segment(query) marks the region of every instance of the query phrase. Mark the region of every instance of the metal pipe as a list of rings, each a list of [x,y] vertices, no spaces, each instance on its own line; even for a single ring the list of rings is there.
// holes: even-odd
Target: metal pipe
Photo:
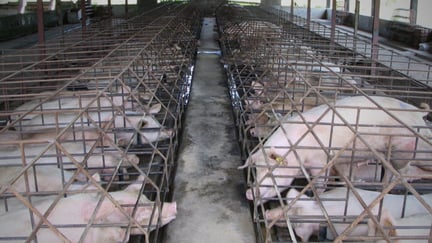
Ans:
[[[373,19],[372,40],[372,47],[371,51],[372,63],[372,72],[375,73],[376,61],[378,60],[379,50],[379,46],[378,48],[379,42],[379,34],[380,14],[380,0],[373,0],[373,8],[372,15]]]
[[[331,22],[330,37],[330,41],[331,49],[333,49],[335,39],[336,25],[337,12],[336,10],[337,6],[337,2],[338,1],[334,0],[332,2],[332,15]]]
[[[417,22],[418,3],[418,0],[410,0],[410,14],[409,21],[410,19],[410,24],[415,25]]]
[[[43,18],[44,12],[43,1],[41,0],[37,0],[37,20],[38,38],[38,43],[41,44],[45,42],[44,23],[44,16]]]
[[[310,27],[311,17],[311,0],[308,0],[307,3],[307,25],[308,29]]]
[[[294,0],[291,0],[290,13],[290,20],[292,21],[293,20],[294,10]]]
[[[354,51],[356,51],[357,39],[359,19],[360,4],[360,0],[356,0],[355,5],[354,25],[354,47]]]
[[[81,10],[81,19],[82,31],[85,32],[86,28],[87,17],[86,6],[86,0],[81,0],[80,2],[81,6],[80,4]]]

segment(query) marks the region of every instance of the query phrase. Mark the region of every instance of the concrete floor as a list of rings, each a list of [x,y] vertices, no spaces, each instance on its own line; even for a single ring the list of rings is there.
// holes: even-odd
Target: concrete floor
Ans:
[[[223,68],[219,61],[217,37],[214,18],[204,18],[200,41],[199,53],[197,57],[194,76],[192,83],[191,98],[185,116],[184,129],[179,152],[178,166],[174,184],[173,200],[177,201],[178,209],[177,218],[167,226],[165,243],[196,243],[200,242],[213,243],[226,243],[255,242],[255,235],[248,202],[245,197],[246,180],[242,171],[237,169],[242,163],[234,125],[231,104]]]

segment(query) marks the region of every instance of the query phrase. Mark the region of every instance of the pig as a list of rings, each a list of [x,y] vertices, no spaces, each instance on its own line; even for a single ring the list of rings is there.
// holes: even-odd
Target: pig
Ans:
[[[274,196],[291,185],[294,178],[302,173],[300,166],[304,167],[304,173],[309,168],[309,172],[314,176],[319,175],[323,167],[330,168],[333,164],[337,170],[339,164],[355,164],[366,160],[377,159],[381,162],[385,161],[385,156],[390,153],[390,166],[402,173],[410,160],[417,159],[410,163],[421,168],[431,163],[430,159],[432,148],[430,141],[421,139],[417,142],[410,128],[424,127],[418,132],[427,139],[432,137],[431,131],[425,128],[425,122],[423,118],[427,112],[414,106],[393,98],[377,96],[354,96],[338,100],[331,106],[324,104],[290,118],[279,126],[268,138],[263,145],[258,145],[240,169],[250,166],[256,167],[255,186],[247,190],[246,197],[250,200],[257,196],[263,199],[260,203],[266,202],[266,198]],[[394,115],[391,116],[377,106],[374,101]],[[350,170],[338,171],[343,175],[348,176]],[[430,153],[415,153],[417,148]],[[396,118],[400,120],[404,125],[397,121]],[[345,151],[339,150],[346,147]],[[332,160],[332,164],[326,164]]]
[[[15,129],[22,132],[32,132],[49,129],[65,129],[73,120],[76,127],[88,127],[84,133],[88,139],[97,139],[101,136],[98,128],[109,131],[114,128],[121,129],[115,133],[109,132],[105,133],[103,139],[106,144],[109,139],[117,142],[120,147],[130,142],[136,130],[145,129],[140,132],[141,143],[145,144],[167,139],[173,136],[173,130],[162,126],[153,114],[158,113],[161,109],[161,104],[156,104],[145,108],[145,111],[139,112],[128,112],[125,114],[119,113],[111,108],[107,111],[102,111],[90,110],[81,114],[84,123],[81,125],[81,118],[76,117],[82,112],[78,109],[72,110],[58,110],[41,114],[28,114],[18,120],[12,122]],[[79,133],[67,133],[64,138],[68,138]],[[19,117],[12,115],[12,120]],[[132,131],[128,131],[122,128],[132,129]],[[113,139],[118,136],[118,141]],[[131,144],[137,144],[136,140]]]
[[[425,214],[415,214],[407,217],[399,218],[394,217],[384,208],[380,220],[380,224],[384,227],[390,227],[385,229],[386,234],[390,237],[394,237],[397,239],[392,239],[392,242],[396,243],[400,243],[404,242],[407,243],[415,241],[417,243],[425,243],[430,242],[430,238],[432,221],[432,215],[427,213]],[[382,236],[376,230],[376,225],[368,219],[368,236]],[[377,240],[376,243],[383,243],[388,241],[382,240]],[[409,239],[409,237],[423,237],[423,240],[416,238]],[[403,239],[398,239],[395,237],[407,237]]]
[[[320,200],[330,219],[334,218],[339,223],[333,223],[337,234],[340,234],[351,224],[352,220],[348,219],[346,223],[342,223],[337,218],[344,215],[348,216],[357,217],[365,210],[351,190],[346,187],[338,187],[323,193],[319,195]],[[302,194],[295,189],[290,189],[286,197],[287,201],[287,206],[274,208],[265,212],[265,216],[266,220],[273,221],[285,219],[285,215],[292,216],[291,222],[297,220],[301,221],[298,217],[315,216],[325,223],[324,214],[319,203],[314,199]],[[398,195],[386,194],[381,202],[382,206],[394,217],[408,216],[418,214],[430,214],[429,210],[413,195]],[[307,242],[311,236],[318,233],[320,226],[320,222],[316,221],[312,222],[304,222],[295,222],[292,224],[296,234],[303,242]],[[371,191],[354,188],[364,203],[369,206],[382,192]],[[357,224],[349,235],[352,236],[368,236],[368,224]],[[426,194],[421,196],[429,206],[432,204],[432,194]],[[371,210],[374,216],[379,215],[380,203],[376,203]],[[327,238],[331,240],[334,239],[329,226],[327,229]],[[286,221],[280,222],[274,224],[281,227],[286,227]],[[296,197],[299,197],[298,201],[292,202]]]
[[[77,167],[73,162],[75,161],[85,168],[93,172],[112,172],[120,164],[124,166],[131,166],[139,164],[139,158],[134,154],[126,154],[123,152],[113,148],[105,147],[101,148],[97,147],[92,150],[92,146],[87,145],[82,142],[63,142],[59,144],[62,147],[58,147],[54,144],[40,143],[30,143],[33,141],[21,140],[24,143],[21,152],[21,147],[18,147],[14,150],[4,150],[0,145],[0,151],[4,157],[0,161],[0,165],[22,165],[24,158],[27,164],[32,163],[42,165],[42,164],[59,166],[64,169],[76,169]],[[22,157],[22,152],[24,153],[25,157]]]
[[[290,113],[284,116],[277,114],[273,117],[267,115],[267,114],[264,116],[260,116],[257,121],[257,123],[254,123],[254,121],[247,121],[246,124],[250,123],[254,126],[249,131],[250,133],[253,137],[264,138],[266,137],[274,131],[278,125],[286,119],[293,115]],[[263,117],[269,119],[264,123],[260,123],[263,121]]]
[[[63,234],[64,238],[72,242],[81,242],[79,238],[83,237],[83,242],[122,242],[128,241],[127,226],[131,223],[133,233],[140,234],[147,234],[146,226],[157,224],[159,218],[165,216],[160,221],[158,225],[160,226],[164,223],[168,223],[176,218],[176,203],[164,203],[160,212],[157,206],[140,193],[140,189],[142,185],[142,180],[141,183],[133,183],[123,190],[106,193],[105,197],[98,193],[81,193],[72,195],[65,198],[60,198],[57,203],[53,203],[50,199],[42,201],[35,205],[33,212],[37,212],[45,216],[52,226],[63,225],[55,230]],[[5,213],[0,215],[0,238],[5,237],[13,237],[22,236],[27,239],[32,231],[32,224],[30,218],[29,209],[20,209],[15,211]],[[52,228],[39,228],[36,232],[36,236],[39,242],[61,242],[65,241]],[[43,223],[39,214],[34,213],[35,225]],[[83,235],[85,227],[91,222],[89,230],[85,235]],[[154,227],[150,227],[148,231],[154,230]],[[100,224],[100,227],[93,227]],[[48,210],[52,206],[52,211]],[[9,222],[19,222],[12,224]]]
[[[53,165],[49,165],[45,166],[38,166],[33,168],[31,167],[24,171],[22,166],[9,166],[1,167],[0,172],[0,186],[5,189],[5,188],[10,186],[19,192],[49,192],[62,190],[67,182],[71,180],[85,181],[85,178],[75,175],[74,172],[62,170]],[[86,183],[73,183],[67,190],[79,190],[87,188],[89,185]],[[93,175],[95,180],[100,180],[100,174],[96,173]],[[26,177],[28,180],[29,188],[26,187]],[[12,180],[17,177],[17,180],[13,181]]]
[[[131,130],[125,130],[115,131],[114,134],[110,133],[107,133],[110,139],[114,140],[116,137],[117,144],[120,146],[125,146],[130,143],[134,144],[138,144],[138,142],[135,138],[133,141],[134,134],[139,133],[140,143],[143,144],[147,144],[171,138],[174,134],[173,129],[167,128],[161,125],[157,119],[153,116],[144,114],[136,113],[127,113],[125,117],[121,116],[117,116],[115,119],[114,126],[116,128],[128,128]],[[158,113],[161,109],[161,104],[156,104],[151,107],[148,111],[149,114],[153,114]]]
[[[30,110],[40,111],[47,110],[45,111],[63,109],[65,110],[70,109],[76,109],[88,107],[101,107],[122,106],[126,109],[133,108],[132,104],[124,94],[130,94],[130,89],[115,91],[112,93],[100,91],[81,91],[77,92],[69,91],[56,94],[50,91],[39,93],[39,97],[26,102],[14,109],[14,111],[21,112],[32,111]]]
[[[70,172],[65,171],[65,178],[64,185],[60,178],[58,183],[56,183],[58,171],[52,170],[53,173],[49,174],[50,169],[43,171],[46,168],[40,168],[35,172],[38,177],[38,186],[43,189],[38,191],[40,193],[32,193],[31,200],[31,204],[34,205],[38,204],[43,201],[48,200],[54,201],[58,195],[51,195],[52,193],[56,194],[60,191],[65,190],[64,196],[75,193],[86,191],[96,191],[98,188],[94,183],[100,184],[101,180],[100,174],[96,173],[91,176],[95,182],[88,180],[83,180],[77,181],[77,177],[74,177],[75,180],[66,189],[66,185],[73,176]],[[0,214],[25,208],[27,207],[19,200],[15,197],[4,194],[0,200]],[[19,178],[18,181],[12,184],[13,190],[20,192],[26,192],[25,185],[22,178]],[[30,192],[37,192],[32,181],[34,173],[29,171],[28,175],[30,182]],[[9,183],[8,183],[3,186],[9,186]],[[6,193],[10,191],[6,189]],[[42,172],[38,171],[42,170]]]
[[[249,131],[253,137],[258,137],[263,138],[270,134],[271,130],[272,132],[276,126],[283,122],[289,117],[298,112],[304,112],[324,103],[322,100],[317,97],[309,96],[301,97],[303,96],[296,96],[288,98],[271,100],[273,101],[266,103],[261,102],[257,97],[253,97],[253,99],[246,99],[246,102],[252,102],[245,105],[245,109],[260,110],[262,111],[259,114],[255,113],[249,114],[247,122],[246,120],[246,125],[250,125],[254,127],[249,130]],[[253,107],[249,107],[249,104],[253,105]],[[285,96],[282,93],[281,97]]]
[[[67,124],[83,110],[88,110],[92,119],[96,121],[106,121],[114,109],[113,107],[120,107],[123,109],[130,109],[133,107],[132,103],[126,100],[128,98],[118,95],[110,96],[110,93],[100,92],[62,92],[62,98],[54,99],[48,99],[44,96],[41,98],[32,100],[25,103],[14,109],[14,113],[10,116],[12,121],[22,118],[21,125],[23,131],[26,125],[59,124]],[[68,117],[68,119],[62,119],[64,117]],[[55,118],[61,119],[58,121]],[[31,124],[28,120],[32,121]]]
[[[318,63],[318,62],[308,61],[310,62],[298,62],[293,63],[288,63],[292,68],[304,74],[307,78],[310,84],[314,85],[327,86],[347,86],[347,83],[354,85],[358,84],[356,80],[342,69],[340,66],[334,63],[322,61]],[[343,79],[338,77],[336,74],[343,77]]]
[[[367,161],[356,163],[356,164],[351,173],[350,178],[351,181],[362,182],[374,182],[382,180],[382,175],[385,171],[382,165],[378,161],[366,160]],[[430,171],[424,170],[416,166],[410,161],[401,172],[402,172],[402,175],[407,182],[411,182],[422,179],[432,179],[432,174]],[[347,172],[351,169],[351,164],[337,164],[339,170]],[[330,173],[331,176],[337,176],[339,172],[332,170]],[[389,177],[387,181],[392,181],[396,179],[395,177]]]

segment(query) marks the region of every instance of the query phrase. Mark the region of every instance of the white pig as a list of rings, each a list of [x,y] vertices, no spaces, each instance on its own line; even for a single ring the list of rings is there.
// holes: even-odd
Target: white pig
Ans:
[[[81,193],[62,198],[56,203],[52,211],[48,213],[47,209],[52,205],[52,200],[47,200],[40,203],[34,207],[42,214],[48,214],[47,219],[53,226],[62,225],[62,227],[55,228],[62,233],[64,237],[72,242],[78,242],[82,235],[85,242],[123,242],[129,240],[129,235],[126,235],[126,230],[130,221],[132,224],[132,233],[144,234],[153,229],[155,227],[145,228],[150,225],[154,226],[157,224],[159,217],[165,216],[161,221],[159,225],[168,223],[176,218],[176,203],[164,203],[161,214],[154,202],[148,200],[144,195],[140,194],[140,189],[143,183],[133,183],[123,190],[109,193],[113,200],[112,202],[106,195],[103,199],[99,193]],[[24,209],[6,213],[0,215],[0,239],[3,237],[13,237],[22,236],[27,238],[32,231],[29,209]],[[36,236],[39,242],[64,242],[52,229],[43,227],[36,231]],[[84,229],[91,219],[93,221],[92,225],[102,224],[100,227],[90,227],[86,235],[83,236]],[[35,224],[40,223],[40,217],[34,214]],[[144,229],[135,228],[138,224]],[[98,206],[100,200],[102,200],[101,204]]]
[[[132,102],[126,101],[127,97],[117,95],[111,96],[107,93],[103,92],[64,92],[62,98],[48,100],[43,102],[45,97],[29,101],[14,109],[14,113],[9,116],[12,121],[19,120],[14,126],[17,130],[24,131],[35,130],[48,127],[64,127],[79,115],[81,111],[86,110],[81,116],[83,120],[79,119],[76,121],[85,124],[91,124],[92,120],[97,123],[100,122],[106,122],[111,119],[116,111],[115,107],[122,109],[131,109],[133,106]],[[99,94],[103,94],[96,98],[95,96]]]
[[[423,214],[415,214],[407,217],[401,218],[394,217],[384,208],[380,220],[380,224],[385,227],[391,227],[384,230],[389,237],[408,237],[404,239],[392,239],[392,242],[397,243],[407,243],[415,241],[417,243],[425,243],[430,242],[430,238],[432,221],[432,215],[427,213]],[[377,232],[375,224],[370,220],[368,221],[369,231],[369,236],[381,236],[381,233]],[[415,238],[409,239],[409,237],[423,237],[423,240]],[[385,240],[378,240],[377,243],[381,243],[386,242]]]
[[[325,104],[314,108],[296,116],[290,118],[280,126],[267,140],[263,145],[258,145],[254,152],[249,157],[240,169],[249,166],[256,166],[256,182],[253,188],[247,190],[246,197],[251,200],[255,197],[265,198],[277,195],[277,191],[281,191],[290,186],[295,177],[302,173],[300,166],[304,166],[314,176],[318,175],[322,167],[326,165],[328,161],[333,160],[336,167],[339,163],[356,163],[379,158],[385,161],[385,156],[391,147],[391,163],[394,168],[402,171],[413,157],[416,147],[416,138],[408,128],[418,126],[426,127],[423,118],[427,113],[414,106],[393,98],[373,96],[369,98],[362,96],[356,96],[337,100],[333,106],[334,110]],[[416,159],[424,157],[424,161],[413,161],[417,167],[430,165],[430,152],[432,148],[429,142],[419,139],[418,146],[429,153],[415,153]],[[431,130],[423,128],[419,132],[427,138],[432,138]],[[390,116],[384,111],[376,106],[372,101],[377,102],[395,117]],[[340,171],[347,176],[349,171]],[[347,147],[345,151],[341,152],[343,147]],[[400,120],[404,125],[397,121],[396,118]],[[277,190],[273,187],[277,186]]]
[[[0,160],[0,165],[22,165],[22,160],[25,158],[26,163],[44,164],[49,164],[59,166],[59,168],[61,163],[63,169],[76,169],[77,167],[73,162],[72,158],[82,165],[82,166],[95,172],[110,172],[121,163],[125,166],[137,165],[139,162],[139,158],[134,154],[128,154],[124,155],[121,151],[106,147],[102,148],[96,147],[90,155],[89,153],[92,147],[82,142],[61,142],[62,151],[53,144],[46,150],[48,144],[44,143],[28,143],[23,146],[23,151],[18,147],[14,150],[5,150],[0,145],[0,151],[3,157]],[[22,157],[22,152],[24,152],[25,157]],[[66,154],[66,152],[70,154],[71,158]]]
[[[19,192],[26,192],[26,179],[28,179],[29,188],[27,189],[31,192],[46,192],[63,190],[65,183],[66,183],[73,178],[75,180],[83,181],[82,177],[75,175],[75,178],[73,172],[62,170],[52,165],[46,166],[38,166],[34,168],[30,168],[26,170],[26,174],[24,174],[23,167],[15,166],[6,166],[0,168],[0,186],[3,188],[8,186],[12,187]],[[87,187],[89,184],[80,184],[76,183],[71,185],[68,190],[79,190]],[[18,177],[16,176],[20,175],[16,181],[12,183],[13,178]],[[95,178],[98,178],[99,174],[94,174]]]
[[[53,166],[45,166],[36,170],[38,190],[40,194],[36,193],[31,196],[31,204],[34,206],[46,200],[54,201],[58,195],[50,195],[54,193],[56,194],[64,188],[63,182],[59,176],[59,172],[55,170],[51,171],[49,167]],[[13,196],[8,196],[4,193],[0,201],[0,214],[7,212],[10,212],[22,209],[26,207],[20,200]],[[84,191],[97,190],[97,187],[90,181],[74,181],[70,186],[66,188],[65,194],[82,192]],[[26,192],[23,175],[17,182],[13,183],[12,187],[19,192]],[[29,170],[28,175],[30,185],[30,192],[36,192],[34,185],[33,170]],[[71,172],[65,171],[64,175],[65,179],[64,183],[68,183],[68,181],[73,176]],[[100,184],[101,179],[99,174],[95,172],[92,176],[96,183]],[[2,174],[1,186],[9,186],[4,184],[3,183],[4,179]],[[7,177],[11,177],[9,174]]]
[[[153,116],[140,113],[133,114],[128,112],[125,117],[121,116],[116,116],[114,126],[116,128],[120,128],[120,131],[115,131],[114,134],[110,133],[107,134],[113,141],[115,136],[118,146],[125,146],[130,143],[133,138],[132,144],[137,144],[137,140],[133,139],[135,133],[139,132],[140,136],[140,143],[146,144],[167,139],[173,136],[173,129],[166,128],[161,125],[157,119]],[[147,114],[154,114],[158,113],[161,109],[161,104],[157,104],[150,107]],[[129,128],[129,130],[121,129],[123,128]]]
[[[382,165],[376,161],[370,161],[366,160],[368,161],[360,162],[353,166],[351,175],[350,180],[360,182],[373,182],[380,181],[384,170]],[[403,177],[409,182],[422,179],[432,179],[432,173],[417,166],[413,165],[410,161],[401,172]],[[337,167],[342,171],[347,172],[351,169],[349,164],[338,164]],[[336,176],[339,174],[335,171],[331,171],[331,176]],[[396,177],[390,177],[388,181],[393,181]]]
[[[103,138],[105,144],[109,143],[105,140],[110,139],[117,142],[118,145],[123,146],[131,140],[136,130],[143,129],[140,133],[141,143],[150,143],[170,138],[173,134],[173,130],[162,126],[153,114],[158,113],[161,109],[161,104],[157,104],[148,107],[142,112],[134,112],[136,113],[127,112],[124,116],[116,111],[111,109],[99,112],[95,110],[86,112],[81,115],[83,122],[81,125],[81,118],[78,118],[75,123],[76,127],[87,127],[85,134],[87,139],[98,139],[101,135],[97,127],[108,131]],[[15,129],[22,132],[36,132],[51,129],[64,129],[70,122],[76,118],[80,112],[77,108],[74,111],[58,110],[41,114],[27,114],[14,124]],[[81,135],[78,133],[72,133],[71,131],[63,136],[64,140],[69,138],[80,139],[73,135]],[[113,128],[118,128],[113,132],[108,132]],[[135,139],[132,144],[137,144]],[[117,140],[113,139],[117,136]],[[91,118],[90,120],[87,116]]]
[[[302,62],[288,63],[288,65],[292,66],[296,69],[294,70],[302,72],[306,71],[307,78],[309,82],[313,85],[334,86],[346,85],[345,81],[353,85],[357,85],[357,81],[352,77],[346,74],[342,68],[338,65],[334,63],[321,61],[323,62]],[[343,75],[343,81],[337,76],[332,74],[334,73]]]
[[[45,92],[41,93],[41,97],[28,101],[14,109],[14,111],[23,113],[29,111],[49,111],[63,109],[61,110],[74,109],[81,109],[86,107],[93,108],[99,108],[117,106],[121,106],[127,109],[132,108],[132,103],[126,99],[127,97],[122,96],[121,92],[112,94],[106,92],[88,91],[81,91],[77,92],[63,92],[59,94],[59,97],[54,97],[48,100],[47,97],[52,96],[51,92]],[[13,120],[17,119],[13,114],[12,119]],[[97,94],[100,97],[96,98]]]
[[[346,187],[339,187],[323,193],[319,195],[324,208],[328,214],[331,221],[335,219],[339,223],[332,223],[338,235],[344,231],[352,221],[356,217],[365,210],[351,190],[348,193]],[[280,207],[266,211],[265,216],[267,220],[283,220],[286,216],[314,216],[322,222],[326,222],[323,211],[316,200],[305,195],[300,195],[300,199],[294,203],[291,207],[284,209]],[[427,214],[431,213],[425,207],[414,195],[407,195],[409,196],[386,194],[381,202],[383,207],[394,217],[408,216],[423,213]],[[311,222],[302,221],[304,222],[295,222],[293,225],[296,235],[301,238],[303,242],[307,242],[312,235],[318,233],[321,223],[317,221]],[[380,194],[380,192],[357,189],[355,189],[359,194],[362,200],[369,206]],[[367,224],[358,224],[349,235],[352,236],[368,236],[368,228]],[[290,189],[287,195],[287,205],[300,194],[296,189]],[[432,194],[426,194],[421,196],[425,200],[427,204],[432,205]],[[372,213],[376,216],[379,214],[380,202],[372,207]],[[351,221],[349,218],[345,224],[340,221],[340,216],[351,216]],[[327,226],[327,239],[333,239],[334,237]],[[282,227],[287,227],[285,222],[275,224]],[[298,218],[293,220],[303,220]],[[346,214],[344,213],[346,206]]]

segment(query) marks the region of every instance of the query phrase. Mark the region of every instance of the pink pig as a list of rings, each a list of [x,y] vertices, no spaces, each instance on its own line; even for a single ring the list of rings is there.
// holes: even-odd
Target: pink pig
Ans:
[[[418,149],[424,151],[431,151],[432,147],[429,141],[420,138],[418,142],[409,128],[424,127],[418,132],[426,138],[432,138],[431,130],[424,128],[426,124],[423,118],[427,112],[411,105],[393,98],[376,96],[368,98],[363,96],[356,96],[338,100],[332,107],[324,104],[288,119],[271,135],[263,145],[259,145],[249,157],[242,169],[249,165],[256,169],[255,184],[246,192],[246,196],[250,201],[255,197],[261,198],[263,202],[290,186],[295,177],[308,171],[315,177],[329,161],[333,161],[336,169],[338,164],[362,163],[370,159],[377,159],[381,162],[386,162],[386,155],[391,149],[391,166],[403,173],[403,169],[409,164],[426,168],[430,161],[431,153],[413,153]],[[349,175],[349,170],[341,170],[342,174]],[[381,107],[387,109],[391,115],[384,111]],[[380,108],[374,103],[380,104]]]
[[[155,228],[147,228],[150,224],[154,226],[157,224],[159,217],[161,217],[160,225],[168,223],[176,218],[176,203],[164,203],[161,212],[155,203],[147,199],[144,195],[140,194],[140,189],[142,185],[142,182],[129,185],[125,190],[107,193],[110,195],[103,197],[98,193],[81,193],[62,198],[56,203],[51,211],[47,210],[52,204],[52,200],[38,202],[33,211],[45,214],[50,224],[54,226],[55,230],[44,227],[37,230],[36,235],[39,242],[64,242],[64,238],[72,242],[79,242],[80,238],[83,237],[83,242],[104,242],[108,243],[123,242],[129,240],[129,235],[125,233],[130,222],[133,234],[146,234]],[[0,215],[0,239],[4,237],[14,237],[21,236],[27,239],[32,231],[29,209],[27,208],[6,213]],[[38,215],[34,213],[34,220],[36,225],[41,221]],[[84,235],[85,226],[91,222],[88,232]],[[17,222],[12,224],[9,222]],[[63,227],[55,227],[59,225]]]

